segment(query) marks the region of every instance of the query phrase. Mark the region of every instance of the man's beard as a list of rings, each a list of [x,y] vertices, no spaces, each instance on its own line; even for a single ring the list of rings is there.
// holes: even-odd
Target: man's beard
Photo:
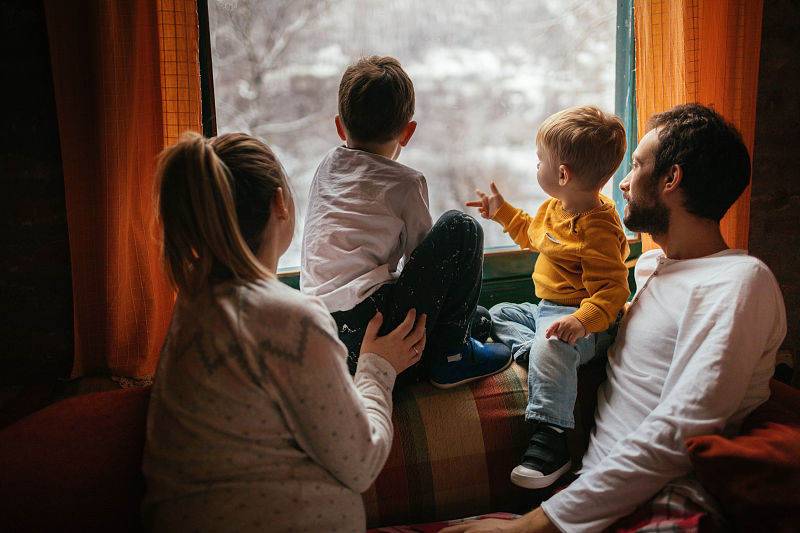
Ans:
[[[623,218],[624,225],[630,230],[635,232],[648,233],[652,235],[659,235],[666,234],[669,228],[669,218],[670,212],[668,207],[657,199],[652,203],[630,200],[627,205],[626,213]]]

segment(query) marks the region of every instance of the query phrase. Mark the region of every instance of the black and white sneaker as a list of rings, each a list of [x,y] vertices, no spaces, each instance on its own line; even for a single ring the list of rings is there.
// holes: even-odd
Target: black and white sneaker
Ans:
[[[565,433],[545,424],[539,424],[531,438],[529,445],[522,458],[521,464],[514,468],[510,476],[512,483],[523,488],[538,489],[550,486],[569,470],[571,463]]]

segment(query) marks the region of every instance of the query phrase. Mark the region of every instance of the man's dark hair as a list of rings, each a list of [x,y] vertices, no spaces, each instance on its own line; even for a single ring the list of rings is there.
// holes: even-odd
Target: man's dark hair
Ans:
[[[340,119],[349,136],[355,140],[363,142],[385,142],[397,137],[411,120],[414,114],[415,100],[413,84],[396,59],[389,57],[372,56],[361,59],[346,69],[340,83],[338,97],[338,108]]]
[[[690,214],[718,222],[750,183],[750,157],[739,132],[718,113],[712,109],[696,103],[678,106],[668,111],[653,115],[648,122],[648,130],[658,128],[659,145],[656,153],[652,175],[654,179],[664,176],[673,164],[679,165],[684,173],[680,184],[685,196],[685,208]]]

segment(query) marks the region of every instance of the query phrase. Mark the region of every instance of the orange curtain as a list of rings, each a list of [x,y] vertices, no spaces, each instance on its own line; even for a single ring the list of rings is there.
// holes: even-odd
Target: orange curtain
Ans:
[[[163,125],[164,147],[174,143],[183,131],[190,130],[202,132],[202,108],[199,51],[199,32],[196,0],[158,0],[161,89],[163,107]]]
[[[193,2],[189,12],[182,1],[135,0],[92,0],[77,2],[46,0],[45,5],[61,145],[73,282],[75,349],[72,377],[94,374],[125,376],[147,376],[153,374],[171,314],[174,297],[162,271],[158,244],[154,237],[152,187],[156,158],[175,129],[200,129],[199,76],[187,75],[186,63],[197,63],[196,8]],[[197,106],[184,105],[191,98],[197,98]],[[190,83],[196,84],[196,90],[188,89]]]
[[[634,5],[635,27],[637,114],[640,139],[644,133],[646,122],[651,115],[684,103],[697,102],[714,108],[739,129],[752,157],[754,138],[762,11],[763,3],[759,0],[636,0]],[[723,219],[721,226],[722,234],[730,247],[746,249],[748,242],[750,191],[749,186]],[[644,249],[653,248],[653,243],[649,236],[643,236]]]

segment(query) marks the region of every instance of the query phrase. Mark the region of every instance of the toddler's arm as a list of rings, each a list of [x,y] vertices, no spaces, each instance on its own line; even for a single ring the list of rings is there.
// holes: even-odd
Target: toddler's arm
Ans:
[[[553,322],[545,333],[546,338],[550,338],[553,334],[562,341],[572,345],[579,339],[586,336],[587,332],[581,321],[572,315],[567,315]]]
[[[480,190],[475,189],[479,199],[464,203],[470,207],[477,207],[482,217],[494,220],[503,226],[503,231],[508,233],[511,238],[523,249],[537,251],[533,245],[528,234],[528,230],[533,220],[527,213],[515,208],[506,202],[494,183],[490,182],[491,194],[489,195]]]
[[[480,213],[483,218],[492,219],[504,202],[504,199],[498,190],[493,180],[490,184],[491,196],[478,189],[475,191],[479,199],[477,200],[466,202],[465,205],[471,207],[477,207]]]

